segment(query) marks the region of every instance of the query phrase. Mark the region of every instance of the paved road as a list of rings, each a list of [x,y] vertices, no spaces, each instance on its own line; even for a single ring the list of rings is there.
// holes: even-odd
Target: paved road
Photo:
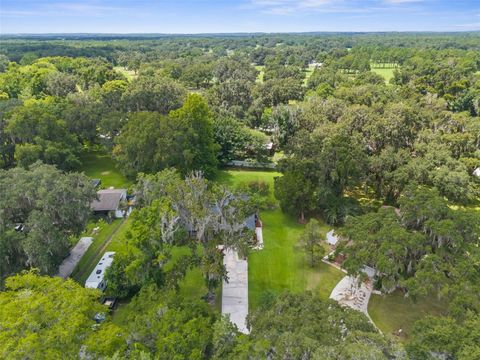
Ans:
[[[78,263],[93,241],[93,237],[82,237],[71,251],[70,255],[63,261],[59,268],[59,273],[56,275],[65,279],[69,277]]]
[[[226,249],[224,257],[224,262],[229,280],[228,282],[224,281],[223,283],[222,300],[222,314],[228,314],[232,323],[236,325],[240,332],[248,334],[249,331],[246,325],[246,318],[248,314],[248,264],[247,260],[238,259],[238,253],[230,249]]]

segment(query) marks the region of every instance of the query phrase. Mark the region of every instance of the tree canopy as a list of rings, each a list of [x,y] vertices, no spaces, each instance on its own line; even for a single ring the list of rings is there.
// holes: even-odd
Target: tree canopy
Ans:
[[[82,174],[72,173],[63,173],[50,165],[34,164],[27,170],[20,168],[16,168],[9,170],[0,170],[0,187],[2,195],[0,202],[1,215],[0,228],[0,254],[2,260],[0,264],[0,274],[1,278],[25,268],[38,268],[42,273],[55,274],[61,261],[67,253],[70,246],[70,237],[76,236],[82,232],[90,214],[90,204],[96,195],[89,179]]]

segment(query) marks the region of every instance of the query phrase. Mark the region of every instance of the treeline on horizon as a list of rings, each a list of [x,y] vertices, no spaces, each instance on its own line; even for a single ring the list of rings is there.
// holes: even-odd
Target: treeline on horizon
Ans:
[[[318,51],[317,56],[323,52],[338,48],[367,47],[375,49],[400,48],[480,50],[480,32],[447,32],[443,33],[421,32],[354,32],[350,33],[336,32],[329,33],[312,32],[310,33],[242,33],[220,34],[43,34],[6,34],[0,35],[0,52],[7,56],[13,61],[19,61],[24,53],[34,53],[39,57],[57,56],[88,57],[102,57],[115,62],[115,53],[119,51],[143,51],[148,54],[152,54],[152,59],[159,58],[164,51],[178,51],[178,55],[184,56],[189,54],[188,49],[196,48],[217,50],[240,50],[247,52],[258,46],[270,48],[275,48],[280,43],[292,48],[299,47],[305,47]]]

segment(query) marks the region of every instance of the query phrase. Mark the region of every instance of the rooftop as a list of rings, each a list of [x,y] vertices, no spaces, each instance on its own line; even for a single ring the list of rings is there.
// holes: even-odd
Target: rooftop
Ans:
[[[85,287],[92,287],[97,288],[98,284],[103,280],[105,274],[105,270],[112,265],[115,252],[105,252],[97,265],[89,276],[85,283]]]
[[[121,200],[126,200],[126,189],[105,189],[97,191],[97,198],[91,204],[91,209],[94,211],[113,211],[118,209]]]

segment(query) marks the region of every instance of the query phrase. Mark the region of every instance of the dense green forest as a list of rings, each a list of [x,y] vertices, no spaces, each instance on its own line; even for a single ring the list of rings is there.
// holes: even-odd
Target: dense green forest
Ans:
[[[451,33],[253,34],[178,36],[142,35],[78,35],[0,36],[0,299],[0,358],[11,359],[124,359],[479,359],[480,351],[480,33]],[[344,257],[343,269],[362,279],[365,264],[376,270],[373,287],[387,297],[396,292],[413,303],[428,297],[442,303],[441,314],[420,316],[406,340],[380,330],[364,315],[311,292],[262,291],[248,317],[251,334],[242,334],[218,309],[222,281],[229,280],[218,245],[234,248],[246,259],[252,254],[252,231],[243,226],[247,215],[277,210],[303,230],[292,252],[302,248],[310,268],[318,267],[326,246],[320,223],[335,228],[341,239],[332,256]],[[101,324],[95,324],[94,315],[103,309],[98,291],[83,288],[84,283],[52,277],[77,240],[93,223],[90,206],[96,195],[88,174],[99,153],[106,158],[136,201],[111,269],[107,270],[108,295],[120,298],[121,306]],[[272,184],[262,180],[246,181],[236,187],[224,179],[231,164],[278,171]]]

